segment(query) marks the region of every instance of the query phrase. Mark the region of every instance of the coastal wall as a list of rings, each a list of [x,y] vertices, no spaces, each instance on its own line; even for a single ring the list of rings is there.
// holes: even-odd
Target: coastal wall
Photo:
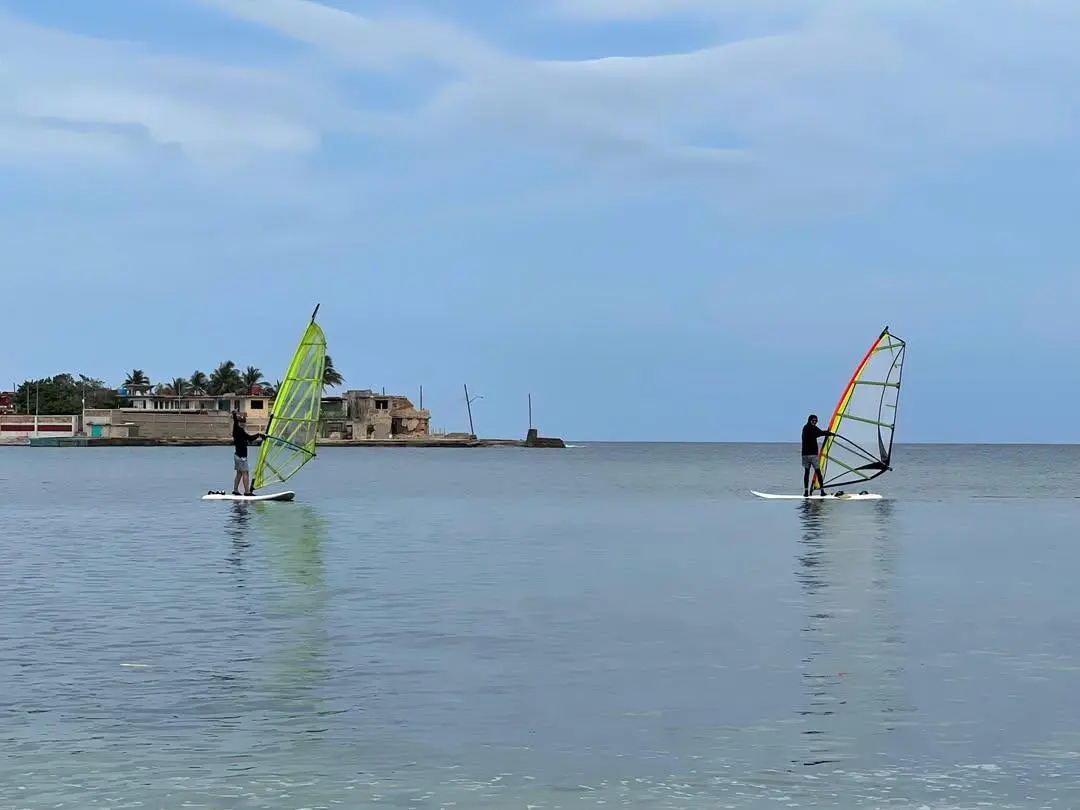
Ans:
[[[26,439],[32,436],[53,437],[69,437],[77,434],[79,417],[72,415],[62,415],[0,414],[0,443],[24,443]]]
[[[231,416],[229,412],[216,411],[205,413],[176,411],[123,409],[119,410],[87,410],[84,422],[85,434],[97,438],[129,438],[152,439],[180,438],[191,439],[227,439],[231,434]],[[262,428],[249,422],[247,426],[248,432],[254,433]]]

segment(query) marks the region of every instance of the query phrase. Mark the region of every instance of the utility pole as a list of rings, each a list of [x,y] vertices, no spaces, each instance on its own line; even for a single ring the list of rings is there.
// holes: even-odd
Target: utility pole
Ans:
[[[467,384],[464,385],[465,398],[468,414],[470,430],[470,435],[476,436],[473,423],[473,419],[471,409],[471,402],[475,400],[483,398],[483,395],[475,395],[470,398],[468,391]]]
[[[467,408],[470,431],[470,435],[475,435],[473,424],[473,419],[471,409],[471,401],[468,392],[467,384],[464,384],[464,394]]]

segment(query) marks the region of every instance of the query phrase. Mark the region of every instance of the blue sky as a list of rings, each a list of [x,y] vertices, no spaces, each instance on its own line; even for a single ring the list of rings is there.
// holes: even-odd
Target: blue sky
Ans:
[[[1070,233],[1079,207],[1080,3],[933,0],[446,0],[316,3],[305,0],[4,0],[0,15],[0,227],[6,254],[1,309],[6,337],[0,376],[10,382],[70,370],[118,383],[132,366],[163,380],[232,359],[279,377],[316,301],[337,364],[351,386],[424,393],[437,428],[467,428],[461,385],[485,397],[473,404],[478,433],[523,434],[529,390],[541,432],[580,439],[793,441],[808,411],[828,414],[855,363],[885,323],[910,342],[897,441],[1080,441],[1077,241]]]

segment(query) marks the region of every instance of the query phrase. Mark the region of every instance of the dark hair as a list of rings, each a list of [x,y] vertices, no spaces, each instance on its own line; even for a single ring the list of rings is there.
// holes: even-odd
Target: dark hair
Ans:
[[[816,414],[810,414],[807,420],[808,422],[812,420],[817,420],[818,418]]]

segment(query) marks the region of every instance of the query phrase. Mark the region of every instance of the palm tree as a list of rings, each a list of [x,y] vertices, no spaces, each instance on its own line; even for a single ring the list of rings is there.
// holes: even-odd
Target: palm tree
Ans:
[[[242,374],[242,382],[245,393],[249,391],[254,387],[259,384],[263,377],[262,372],[256,367],[249,365]]]
[[[200,371],[193,372],[188,381],[188,385],[193,393],[198,394],[206,393],[208,382],[207,376]]]
[[[156,393],[163,396],[176,397],[176,408],[180,409],[180,398],[187,392],[188,384],[186,378],[178,377],[173,379],[170,383],[163,385],[159,384],[156,388]]]
[[[338,370],[334,366],[331,356],[327,354],[325,359],[325,363],[323,375],[323,386],[332,388],[340,385],[344,382],[344,378]]]
[[[242,386],[242,378],[233,361],[229,360],[222,363],[211,373],[209,379],[208,392],[214,395],[219,395],[229,393],[236,393]]]
[[[137,391],[144,391],[149,390],[151,386],[151,382],[148,376],[140,369],[135,368],[129,373],[124,381],[124,385],[127,389]]]

